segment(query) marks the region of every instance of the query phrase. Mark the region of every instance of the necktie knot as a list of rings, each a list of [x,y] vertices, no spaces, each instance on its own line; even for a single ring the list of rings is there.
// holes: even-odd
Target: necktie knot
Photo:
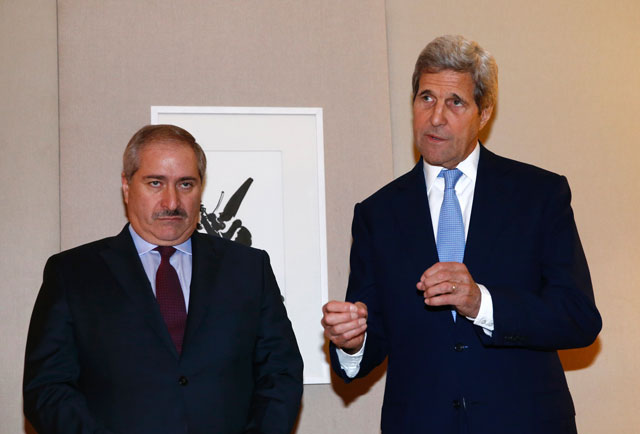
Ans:
[[[458,181],[462,175],[462,173],[459,169],[455,168],[450,170],[446,169],[442,169],[438,176],[444,178],[445,184],[445,189],[453,189]]]
[[[158,251],[160,254],[163,261],[168,259],[174,254],[176,250],[174,247],[170,246],[159,246],[154,249],[154,250]]]

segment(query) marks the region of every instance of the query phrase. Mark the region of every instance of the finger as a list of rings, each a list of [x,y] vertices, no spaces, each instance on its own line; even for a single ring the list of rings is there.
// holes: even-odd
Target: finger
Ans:
[[[455,295],[448,293],[430,297],[425,297],[425,304],[432,306],[443,306],[448,305],[455,306]]]
[[[435,285],[429,286],[424,290],[424,297],[427,298],[435,297],[460,291],[460,286],[461,284],[448,281],[442,282]]]
[[[422,288],[426,288],[437,285],[443,282],[455,280],[455,276],[449,269],[445,268],[440,268],[436,270],[429,269],[422,274],[419,280],[420,283],[422,283]]]
[[[367,324],[365,323],[359,326],[344,333],[341,336],[343,340],[348,341],[360,336],[365,333],[365,332],[367,328]]]
[[[366,331],[368,325],[364,324],[359,327],[351,330],[345,333],[337,335],[330,335],[325,332],[325,336],[332,342],[337,346],[341,348],[350,348],[348,349],[359,347],[362,345],[364,334]]]
[[[333,300],[326,303],[323,307],[323,312],[327,313],[328,312],[344,312],[357,311],[357,307],[352,303],[346,302],[342,302]]]
[[[367,305],[359,301],[355,303],[356,309],[357,307],[357,312],[359,317],[368,318],[368,310]]]
[[[450,271],[456,268],[461,263],[453,262],[437,262],[426,270],[423,274],[426,277],[432,276],[439,273],[444,272]]]
[[[340,347],[344,349],[350,349],[359,350],[362,346],[364,342],[364,335],[366,331],[366,327],[363,327],[356,336],[352,338],[345,341]]]
[[[330,326],[326,328],[331,336],[337,336],[341,335],[348,334],[352,331],[360,328],[367,323],[364,318],[360,318],[353,321],[345,322]],[[352,334],[349,338],[354,336]]]
[[[459,278],[456,274],[447,269],[443,269],[429,275],[423,275],[421,278],[422,283],[427,287],[433,286],[447,281],[455,281]]]
[[[472,283],[473,280],[466,267],[463,263],[438,263],[439,267],[434,271],[430,273],[425,272],[421,277],[420,281],[422,284],[422,288],[426,288],[446,282],[457,283]]]
[[[449,273],[454,274],[462,272],[468,274],[468,271],[466,267],[463,263],[455,262],[438,262],[433,265],[426,270],[423,274],[424,277],[428,277],[436,275],[439,273]]]
[[[360,315],[356,312],[349,312],[345,313],[326,313],[322,318],[321,323],[324,326],[333,326],[342,323],[344,323],[355,320],[359,318],[364,318],[364,316]]]

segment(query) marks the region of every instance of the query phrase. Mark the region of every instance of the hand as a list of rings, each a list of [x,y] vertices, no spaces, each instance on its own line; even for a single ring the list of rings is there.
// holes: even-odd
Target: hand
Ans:
[[[417,289],[424,292],[425,304],[432,306],[440,306],[449,305],[453,306],[458,313],[466,317],[475,318],[479,311],[481,299],[481,293],[479,288],[469,273],[467,268],[464,264],[455,262],[439,262],[427,269],[422,275],[419,282],[416,284]]]
[[[322,307],[323,315],[321,322],[324,329],[324,335],[339,348],[350,354],[355,353],[361,349],[364,341],[365,332],[367,328],[367,319],[368,315],[367,306],[361,302],[352,303],[346,302],[330,301]]]

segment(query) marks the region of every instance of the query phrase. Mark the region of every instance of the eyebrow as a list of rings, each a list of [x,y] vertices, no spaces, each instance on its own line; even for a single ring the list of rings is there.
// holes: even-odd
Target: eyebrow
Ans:
[[[166,181],[168,178],[164,175],[159,175],[151,174],[146,176],[142,178],[146,180],[151,179],[155,179],[163,181]],[[198,179],[197,177],[189,176],[185,176],[187,177],[182,177],[178,179],[178,182],[187,181],[197,181]]]
[[[445,99],[447,98],[451,98],[458,99],[466,103],[469,102],[464,98],[455,93],[451,94],[446,96]],[[429,89],[424,89],[423,91],[419,93],[419,96],[426,96],[424,95],[434,96],[433,92]]]

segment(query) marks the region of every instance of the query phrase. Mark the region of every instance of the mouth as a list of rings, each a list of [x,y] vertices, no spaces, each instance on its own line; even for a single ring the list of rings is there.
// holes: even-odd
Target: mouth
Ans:
[[[183,220],[184,218],[180,216],[167,216],[165,217],[159,217],[155,218],[155,220],[162,221],[176,221]]]
[[[445,142],[447,139],[443,137],[431,134],[425,134],[424,136],[426,139],[428,141],[436,144]]]

